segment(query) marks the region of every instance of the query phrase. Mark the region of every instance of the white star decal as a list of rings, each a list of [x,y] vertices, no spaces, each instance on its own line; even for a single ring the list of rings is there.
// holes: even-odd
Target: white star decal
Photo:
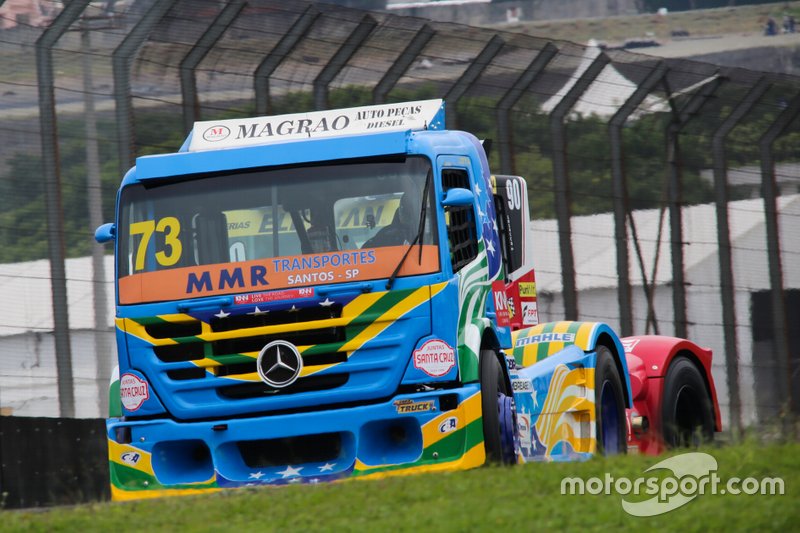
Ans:
[[[320,305],[324,307],[328,307],[334,304],[335,302],[326,297],[326,298],[324,301],[320,302]]]
[[[298,310],[298,309],[295,305],[291,305],[293,306],[287,311],[292,312],[297,312]]]
[[[258,306],[256,306],[254,311],[250,313],[246,313],[249,315],[258,316],[266,314],[270,312],[267,310],[260,310]]]
[[[478,204],[478,217],[482,219],[485,215],[481,209],[480,204]]]
[[[290,466],[287,466],[286,470],[277,472],[277,473],[282,475],[283,479],[284,478],[295,476],[299,476],[300,471],[304,467],[299,467],[295,468]]]
[[[496,220],[492,220],[492,222],[493,228],[495,232],[499,232],[498,226],[497,225]]]
[[[226,313],[225,311],[221,309],[219,313],[215,314],[214,316],[221,319],[230,316],[230,313]]]
[[[477,195],[481,195],[479,194],[483,191],[482,190],[480,187],[479,183],[476,182],[475,189],[476,196]]]
[[[336,464],[326,463],[327,464],[318,467],[320,471],[320,472],[331,471],[332,471]]]
[[[254,479],[258,480],[265,475],[263,472],[259,471],[258,472],[254,472],[249,474],[249,479]]]
[[[494,246],[493,241],[489,240],[487,245],[486,247],[488,252],[492,254],[493,255],[495,254],[495,250]]]

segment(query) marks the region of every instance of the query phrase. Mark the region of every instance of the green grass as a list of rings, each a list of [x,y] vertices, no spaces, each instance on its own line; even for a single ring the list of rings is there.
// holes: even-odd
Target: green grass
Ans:
[[[634,518],[622,511],[619,495],[560,496],[561,479],[566,476],[603,477],[607,471],[616,478],[624,476],[633,479],[665,457],[628,456],[593,460],[585,463],[533,464],[512,468],[493,467],[440,475],[429,474],[376,480],[359,480],[327,485],[233,490],[211,495],[122,503],[107,503],[34,511],[0,511],[0,531],[303,531],[309,530],[340,531],[527,531],[552,529],[725,531],[734,530],[796,530],[800,514],[800,443],[761,445],[751,443],[707,450],[717,459],[720,479],[778,477],[785,481],[784,496],[702,495],[673,512],[649,518]]]

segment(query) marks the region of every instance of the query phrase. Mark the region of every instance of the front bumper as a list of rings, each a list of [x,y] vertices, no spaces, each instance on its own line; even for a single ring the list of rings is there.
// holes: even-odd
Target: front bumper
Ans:
[[[359,476],[377,477],[398,473],[468,469],[485,462],[479,385],[471,384],[461,388],[401,395],[380,403],[320,411],[198,422],[179,422],[169,419],[134,421],[115,418],[107,421],[112,497],[117,500],[215,490],[228,487],[296,483],[315,483]]]

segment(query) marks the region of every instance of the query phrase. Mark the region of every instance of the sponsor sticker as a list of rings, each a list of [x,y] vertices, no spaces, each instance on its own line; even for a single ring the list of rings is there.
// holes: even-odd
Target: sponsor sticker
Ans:
[[[530,420],[530,416],[518,413],[517,417],[520,441],[520,446],[526,449],[530,449],[532,444],[531,439],[531,433],[530,429],[531,425]]]
[[[454,367],[456,362],[454,349],[441,339],[432,339],[427,341],[418,349],[414,351],[413,355],[414,367],[433,377],[440,377],[445,375]]]
[[[132,465],[136,465],[141,458],[141,454],[137,452],[125,452],[120,456],[121,461],[127,464]]]
[[[458,421],[457,417],[452,416],[447,418],[439,424],[438,429],[440,433],[445,434],[456,430],[458,425]]]
[[[634,348],[638,344],[640,339],[622,339],[621,342],[625,353],[632,353]]]
[[[252,294],[238,295],[234,296],[234,304],[256,304],[270,302],[290,300],[313,297],[315,294],[315,288],[301,288],[299,289],[293,289],[269,292],[265,292]]]
[[[545,342],[555,342],[574,343],[575,337],[575,333],[543,333],[540,334],[518,339],[516,343],[516,347]]]
[[[536,291],[535,282],[519,282],[519,295],[524,298],[527,297],[536,297]]]
[[[227,139],[230,134],[230,130],[226,125],[216,125],[210,126],[204,130],[202,137],[205,141],[210,142],[218,142]]]
[[[435,409],[435,403],[433,400],[421,401],[416,401],[409,399],[404,399],[402,400],[396,400],[394,403],[396,410],[398,414],[410,414],[430,411]]]
[[[499,327],[508,327],[510,324],[510,318],[509,305],[505,289],[505,283],[501,280],[497,280],[492,283],[492,292],[495,306],[496,320]]]
[[[120,381],[120,395],[123,406],[129,411],[137,411],[149,397],[149,388],[147,382],[133,374],[127,373],[121,376]]]
[[[526,379],[513,379],[511,382],[513,392],[533,392],[533,386],[531,381]]]
[[[526,302],[522,301],[522,325],[537,325],[539,322],[538,317],[538,313],[537,302]]]

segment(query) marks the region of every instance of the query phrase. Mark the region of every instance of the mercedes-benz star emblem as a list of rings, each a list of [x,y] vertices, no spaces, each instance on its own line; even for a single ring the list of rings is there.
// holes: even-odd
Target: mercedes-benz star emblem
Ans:
[[[302,357],[294,345],[286,341],[278,340],[268,343],[260,352],[257,359],[257,370],[260,377],[265,383],[275,388],[283,388],[289,386],[297,380],[303,367]]]

